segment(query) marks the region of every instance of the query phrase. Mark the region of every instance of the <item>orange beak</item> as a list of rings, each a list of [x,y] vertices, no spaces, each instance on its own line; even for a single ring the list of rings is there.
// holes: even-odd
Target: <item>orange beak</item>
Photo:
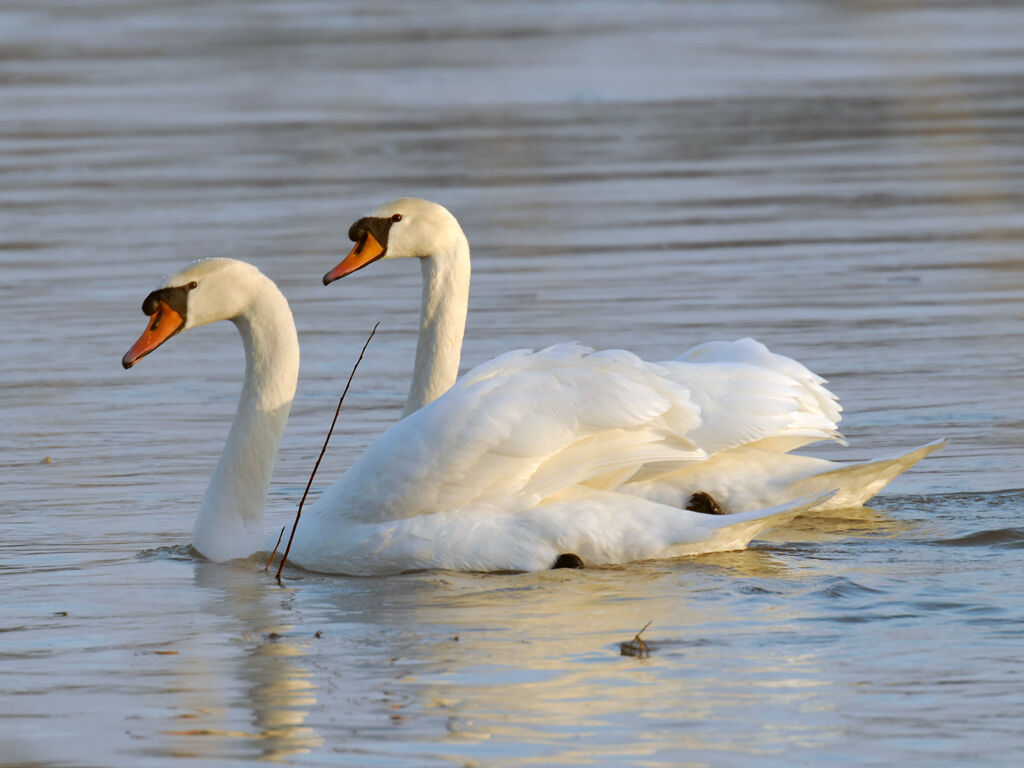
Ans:
[[[125,355],[122,360],[123,367],[127,369],[131,367],[142,358],[154,350],[182,329],[184,321],[181,315],[162,300],[158,305],[155,313],[151,315],[149,324],[140,337]]]
[[[323,280],[325,286],[332,282],[356,271],[379,259],[384,255],[385,249],[375,237],[368,231],[363,235],[343,261],[324,275]]]

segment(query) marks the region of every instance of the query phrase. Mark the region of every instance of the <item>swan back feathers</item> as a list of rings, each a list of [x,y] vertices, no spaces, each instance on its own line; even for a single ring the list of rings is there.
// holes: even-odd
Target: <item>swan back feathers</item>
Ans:
[[[468,372],[442,397],[399,422],[375,441],[339,482],[326,492],[318,506],[327,509],[343,504],[347,515],[366,522],[413,516],[483,504],[526,509],[577,486],[626,490],[630,479],[643,468],[649,482],[652,463],[665,474],[706,458],[711,449],[799,433],[805,442],[829,437],[836,425],[825,414],[802,411],[808,401],[801,382],[776,369],[749,363],[649,363],[623,350],[596,352],[577,344],[559,344],[537,352],[510,351]],[[708,368],[704,377],[687,378],[693,368]],[[719,419],[713,426],[704,426],[709,413]],[[731,414],[740,399],[745,407]]]

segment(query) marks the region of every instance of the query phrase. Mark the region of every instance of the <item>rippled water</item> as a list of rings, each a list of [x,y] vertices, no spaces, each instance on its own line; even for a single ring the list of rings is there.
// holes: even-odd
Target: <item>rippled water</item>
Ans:
[[[481,2],[58,2],[11,0],[0,8],[0,312],[2,320],[0,483],[0,764],[52,766],[233,765],[268,758],[287,765],[914,765],[1011,764],[1024,748],[1024,588],[1022,584],[1024,295],[1024,10],[1011,3]],[[819,454],[863,459],[948,436],[952,442],[847,520],[801,521],[742,552],[600,570],[519,575],[421,574],[375,580],[292,574],[281,589],[253,563],[236,568],[199,562],[187,550],[191,521],[235,409],[242,357],[235,331],[225,324],[173,341],[128,374],[118,360],[143,327],[139,303],[163,275],[200,256],[229,255],[256,262],[291,298],[305,352],[300,386],[272,490],[271,523],[289,522],[344,379],[371,325],[383,321],[350,395],[321,478],[335,478],[400,411],[412,363],[420,275],[408,262],[383,263],[325,290],[318,277],[344,253],[347,225],[381,201],[403,193],[439,199],[459,216],[473,244],[475,270],[465,362],[474,365],[505,349],[571,339],[667,358],[702,340],[753,335],[827,376],[844,403],[850,448],[822,447]],[[649,657],[620,656],[620,646],[648,622]]]

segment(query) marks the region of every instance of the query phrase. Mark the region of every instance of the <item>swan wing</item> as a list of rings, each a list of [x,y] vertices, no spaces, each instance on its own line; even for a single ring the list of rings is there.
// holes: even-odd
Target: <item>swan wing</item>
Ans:
[[[771,449],[783,452],[823,439],[831,439],[846,444],[837,428],[842,409],[835,395],[825,387],[826,381],[795,360],[772,352],[763,344],[749,337],[731,342],[714,341],[696,346],[665,366],[673,380],[686,382],[694,401],[702,410],[702,425],[690,436],[710,453],[760,441],[771,441]]]
[[[838,404],[821,379],[796,362],[772,353],[752,339],[701,345],[675,361],[651,364],[622,349],[597,352],[578,344],[560,344],[535,352],[520,350],[508,352],[469,371],[444,396],[400,421],[378,438],[318,505],[357,520],[382,521],[463,508],[478,503],[524,509],[581,485],[601,490],[649,488],[660,477],[671,477],[676,486],[680,470],[741,445],[782,452],[811,441],[837,437]]]
[[[462,508],[474,503],[509,503],[521,509],[525,498],[535,503],[582,482],[604,488],[634,474],[643,465],[652,462],[676,467],[706,458],[707,453],[685,436],[700,424],[700,414],[686,388],[660,375],[660,367],[629,355],[605,355],[574,344],[563,344],[536,352],[521,350],[507,353],[467,373],[446,395],[398,422],[372,443],[341,480],[327,491],[318,506],[342,510],[347,518],[363,520],[387,520]]]

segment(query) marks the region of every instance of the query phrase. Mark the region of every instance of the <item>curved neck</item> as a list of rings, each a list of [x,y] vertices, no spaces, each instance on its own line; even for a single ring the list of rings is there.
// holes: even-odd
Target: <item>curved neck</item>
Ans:
[[[286,300],[270,279],[258,286],[247,309],[233,320],[242,338],[246,357],[245,380],[236,414],[224,449],[205,493],[193,530],[193,545],[207,558],[218,561],[248,556],[262,549],[264,504],[281,438],[286,424],[297,383],[299,364],[299,348],[294,322]]]
[[[458,373],[467,313],[471,268],[468,242],[462,235],[448,252],[437,253],[420,259],[423,279],[420,327],[413,376],[403,416],[407,416],[442,395],[455,383]]]

